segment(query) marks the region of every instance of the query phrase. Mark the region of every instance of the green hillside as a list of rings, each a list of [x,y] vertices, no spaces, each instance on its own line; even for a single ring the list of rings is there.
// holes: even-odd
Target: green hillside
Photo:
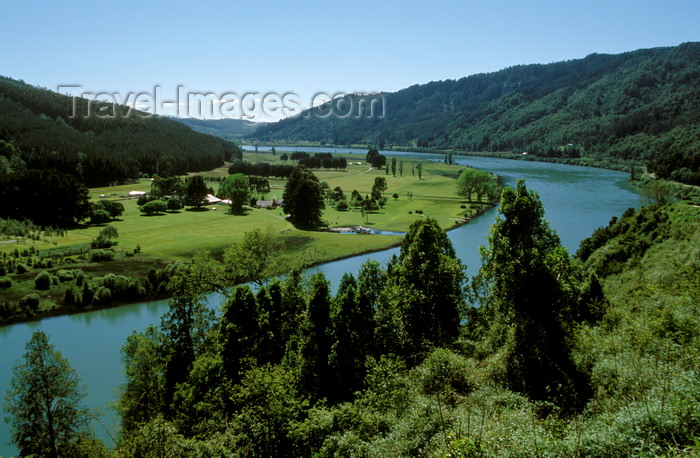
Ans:
[[[175,120],[189,127],[196,132],[208,134],[220,137],[229,140],[234,140],[251,135],[260,127],[267,123],[258,123],[241,119],[207,119],[185,118],[172,118]]]
[[[381,147],[401,147],[471,151],[511,151],[551,157],[580,157],[613,158],[648,163],[657,176],[697,184],[700,180],[700,43],[686,43],[675,47],[638,50],[617,55],[592,54],[582,59],[556,63],[514,66],[497,72],[412,86],[397,92],[383,94],[384,104],[379,111],[385,114],[384,118],[364,116],[358,117],[311,116],[307,113],[259,128],[252,137],[266,141],[313,141],[339,145],[372,144]]]
[[[178,122],[157,116],[146,117],[143,113],[128,113],[128,107],[120,106],[114,107],[110,104],[94,104],[92,115],[88,116],[88,100],[77,98],[73,114],[73,99],[48,90],[31,86],[21,81],[0,77],[0,176],[24,169],[55,169],[59,172],[68,174],[88,186],[102,186],[139,177],[143,174],[166,176],[213,169],[234,157],[240,157],[241,151],[234,143],[208,135],[197,133]]]

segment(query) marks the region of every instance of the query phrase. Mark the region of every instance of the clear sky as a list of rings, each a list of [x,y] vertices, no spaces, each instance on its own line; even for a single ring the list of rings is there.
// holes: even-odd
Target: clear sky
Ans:
[[[79,85],[84,91],[118,93],[153,91],[154,86],[159,86],[165,99],[173,100],[180,85],[188,92],[235,93],[297,93],[300,105],[307,108],[314,93],[394,91],[415,84],[496,71],[513,65],[551,62],[580,58],[592,53],[617,53],[651,47],[674,46],[687,41],[700,41],[700,0],[599,0],[559,1],[539,0],[441,1],[264,1],[100,1],[5,0],[0,17],[0,74],[54,90],[63,85]]]

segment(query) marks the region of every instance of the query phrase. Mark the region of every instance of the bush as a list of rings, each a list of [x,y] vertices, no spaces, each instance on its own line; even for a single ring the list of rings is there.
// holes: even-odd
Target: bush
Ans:
[[[416,210],[415,213],[418,214],[423,214],[423,210]]]
[[[75,286],[71,286],[66,289],[64,296],[64,305],[69,306],[79,305],[81,301],[80,295]]]
[[[46,271],[41,271],[35,278],[34,282],[36,290],[48,290],[51,285],[51,275]]]
[[[15,272],[18,274],[23,274],[27,272],[29,268],[28,267],[27,265],[22,263],[18,263],[15,267]]]
[[[62,269],[58,271],[56,275],[59,281],[63,283],[63,282],[72,281],[75,277],[75,270],[66,269]]]
[[[164,201],[160,200],[153,200],[143,205],[139,210],[147,215],[154,215],[160,213],[165,213],[167,210],[167,205]]]
[[[3,276],[7,274],[7,268],[6,270],[5,266],[0,266],[0,276]]]
[[[395,199],[398,199],[399,197],[398,193],[395,193],[391,196]]]
[[[3,278],[0,278],[0,288],[4,289],[9,288],[12,286],[12,282],[10,278],[5,277],[1,277]]]
[[[112,294],[110,289],[103,286],[100,286],[95,293],[93,300],[95,305],[105,305],[112,301]]]
[[[29,294],[20,299],[19,304],[20,309],[24,312],[27,317],[35,315],[38,310],[40,299],[39,295],[35,294]]]
[[[338,201],[335,208],[339,211],[346,211],[349,209],[349,205],[347,201],[345,200],[341,200],[339,201]]]
[[[167,202],[167,210],[174,212],[179,210],[182,209],[182,204],[179,198],[177,197],[171,197]]]
[[[112,261],[114,258],[114,252],[109,250],[90,250],[90,262],[97,262]]]

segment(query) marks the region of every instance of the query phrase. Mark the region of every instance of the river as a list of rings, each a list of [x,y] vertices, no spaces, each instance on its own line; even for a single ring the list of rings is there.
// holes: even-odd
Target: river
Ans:
[[[88,407],[100,411],[94,425],[96,433],[111,447],[110,435],[116,435],[118,428],[117,416],[110,406],[117,396],[117,388],[123,381],[120,348],[132,332],[160,322],[160,317],[167,309],[167,299],[74,315],[48,318],[38,322],[17,324],[0,328],[0,393],[5,392],[12,374],[10,368],[23,357],[25,345],[35,330],[42,330],[50,336],[50,341],[70,362],[86,386],[88,394],[84,400]],[[628,207],[639,207],[642,203],[640,196],[626,183],[627,173],[568,165],[490,158],[455,156],[455,162],[494,172],[502,177],[506,185],[514,186],[518,179],[525,178],[527,188],[537,190],[545,207],[546,217],[570,253],[574,253],[582,239],[590,235],[595,228],[607,224],[611,217],[621,215]],[[450,237],[458,255],[466,265],[469,277],[477,273],[480,264],[478,247],[485,244],[488,231],[497,213],[497,209],[491,209],[478,218],[449,232]],[[313,271],[323,271],[335,289],[344,272],[356,273],[367,259],[374,259],[384,265],[399,248],[394,248],[380,252],[341,260],[316,267]],[[0,426],[0,458],[16,454],[16,449],[10,445],[9,426],[3,422]],[[293,148],[276,147],[277,151],[303,150],[313,152],[355,153],[364,157],[367,151],[344,148]],[[444,156],[418,153],[396,152],[382,152],[383,154],[400,156],[407,160],[417,158],[441,161]],[[212,307],[218,306],[219,298],[213,296],[208,299]],[[254,160],[254,154],[248,154],[248,160]]]

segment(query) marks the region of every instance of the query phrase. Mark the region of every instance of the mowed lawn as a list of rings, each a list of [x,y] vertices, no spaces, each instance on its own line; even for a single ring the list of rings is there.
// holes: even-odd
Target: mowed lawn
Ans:
[[[374,251],[399,243],[401,236],[369,235],[342,235],[325,232],[299,231],[287,221],[281,209],[250,209],[243,215],[230,215],[226,206],[212,205],[198,211],[188,209],[154,216],[145,216],[140,213],[136,198],[127,198],[128,191],[149,191],[150,180],[145,179],[133,184],[91,189],[90,194],[93,201],[103,198],[118,200],[125,206],[123,217],[111,223],[119,232],[118,251],[130,251],[139,246],[143,254],[170,260],[178,259],[188,261],[197,250],[207,250],[215,257],[220,257],[224,249],[242,238],[245,232],[258,228],[270,228],[279,238],[288,254],[303,256],[310,262],[321,262],[367,251]],[[446,229],[454,226],[459,218],[469,214],[471,208],[459,208],[464,204],[455,194],[455,180],[460,167],[424,161],[422,179],[410,172],[416,160],[405,160],[403,177],[386,173],[384,169],[377,170],[359,162],[363,159],[356,155],[348,155],[348,161],[353,163],[344,171],[314,171],[321,182],[326,181],[331,189],[340,186],[349,202],[352,190],[356,189],[363,195],[369,195],[376,177],[385,177],[388,187],[384,194],[388,203],[376,213],[365,215],[358,211],[338,211],[328,204],[323,214],[330,227],[362,225],[377,229],[400,232],[406,232],[413,221],[428,216],[434,217]],[[23,244],[0,244],[0,252],[25,247],[32,242],[37,250],[90,243],[100,231],[101,226],[90,226],[68,231],[66,237],[50,237],[48,241],[30,242]],[[245,160],[281,163],[278,153],[275,157],[270,153],[245,153]],[[272,190],[265,198],[282,198],[285,180],[271,179]],[[223,167],[200,175],[225,178],[227,168]],[[217,183],[211,183],[213,188],[217,189]],[[391,196],[398,193],[397,200]]]

